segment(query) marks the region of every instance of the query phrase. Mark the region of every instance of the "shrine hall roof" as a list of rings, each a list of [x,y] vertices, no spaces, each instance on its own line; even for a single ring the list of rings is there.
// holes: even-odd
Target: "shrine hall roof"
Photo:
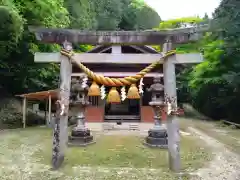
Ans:
[[[144,45],[121,45],[121,47],[127,47],[135,49],[141,51],[142,53],[146,53],[155,54],[159,53],[159,52],[155,50],[155,49],[150,46]],[[103,52],[103,51],[111,48],[111,45],[98,45],[96,46],[92,49],[86,52],[89,53],[98,53]]]

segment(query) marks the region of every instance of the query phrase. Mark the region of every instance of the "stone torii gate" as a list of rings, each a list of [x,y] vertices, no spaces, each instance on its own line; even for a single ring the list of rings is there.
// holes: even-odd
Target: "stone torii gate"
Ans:
[[[159,31],[142,31],[138,32],[132,31],[85,32],[76,30],[64,29],[53,29],[30,27],[28,28],[31,32],[35,33],[37,40],[46,43],[56,43],[62,45],[64,49],[72,50],[72,43],[85,44],[108,44],[117,45],[122,44],[161,45],[163,48],[163,53],[173,49],[173,44],[180,44],[198,40],[199,36],[203,32],[208,30],[208,26],[202,26],[200,27],[195,27],[179,29]],[[68,116],[68,106],[69,102],[70,88],[72,69],[72,65],[69,59],[59,53],[35,53],[35,62],[44,63],[56,62],[61,63],[60,70],[60,85],[59,100],[64,102],[65,106],[65,110],[63,114],[59,113],[60,117],[56,119],[56,122],[53,135],[53,144],[52,165],[54,170],[60,167],[63,161],[68,138],[67,126]],[[158,60],[163,56],[161,53],[157,54],[123,54],[120,56],[117,54],[100,54],[75,53],[74,58],[77,62],[86,63],[93,63],[97,60],[103,63],[113,63],[117,64],[126,63],[142,63],[149,64]],[[176,85],[175,64],[192,63],[199,63],[203,61],[202,55],[194,53],[192,54],[178,54],[171,56],[163,61],[159,62],[163,64],[164,82],[164,90],[166,94],[171,97],[176,97]],[[179,129],[175,116],[170,116],[167,126],[168,132],[168,145],[170,169],[176,172],[180,171],[180,160],[179,143],[180,139],[179,134]]]

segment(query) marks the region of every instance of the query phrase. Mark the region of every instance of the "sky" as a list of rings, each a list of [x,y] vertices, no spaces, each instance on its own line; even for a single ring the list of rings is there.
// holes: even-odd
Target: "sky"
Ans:
[[[203,17],[206,12],[210,18],[213,12],[214,12],[215,8],[217,8],[221,1],[222,0],[144,0],[147,4],[157,11],[163,21],[164,20],[179,18],[184,17],[195,16],[200,15],[198,16]]]

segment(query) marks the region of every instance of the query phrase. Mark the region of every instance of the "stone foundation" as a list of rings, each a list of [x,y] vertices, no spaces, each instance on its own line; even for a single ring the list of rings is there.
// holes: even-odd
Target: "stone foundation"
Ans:
[[[149,130],[148,132],[148,136],[145,139],[145,140],[144,144],[150,147],[164,148],[164,149],[168,147],[168,139],[167,130],[164,128],[160,126]]]
[[[73,129],[71,135],[70,137],[69,135],[69,139],[68,144],[70,146],[85,146],[95,143],[95,142],[92,135],[91,134],[89,129],[85,128],[81,129]]]

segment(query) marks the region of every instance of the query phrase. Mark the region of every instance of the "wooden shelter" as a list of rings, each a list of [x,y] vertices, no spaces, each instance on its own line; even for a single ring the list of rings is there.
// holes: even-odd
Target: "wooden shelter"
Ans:
[[[59,90],[57,89],[53,90],[44,91],[29,93],[18,95],[15,96],[20,97],[23,99],[22,111],[23,119],[23,126],[25,129],[26,125],[26,120],[27,106],[28,100],[46,101],[46,104],[48,104],[48,119],[51,120],[52,114],[51,115],[52,109],[52,102],[53,100],[57,100],[58,96],[58,94]]]

